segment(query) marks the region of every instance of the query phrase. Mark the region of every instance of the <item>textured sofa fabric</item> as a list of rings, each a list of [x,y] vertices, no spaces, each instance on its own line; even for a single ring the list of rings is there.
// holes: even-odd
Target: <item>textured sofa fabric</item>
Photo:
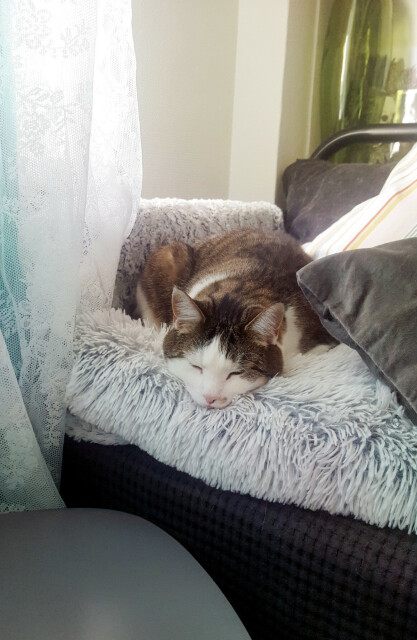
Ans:
[[[297,275],[299,284],[314,310],[318,313],[323,326],[337,339],[356,349],[374,373],[398,393],[412,420],[417,424],[417,238],[410,238],[374,247],[335,254],[311,263],[299,271]]]
[[[209,573],[229,600],[254,640],[415,640],[417,623],[417,536],[386,528],[380,529],[349,518],[256,499],[249,496],[211,488],[203,482],[159,462],[133,445],[109,446],[74,441],[67,437],[64,448],[62,494],[68,506],[118,509],[142,516],[159,525],[185,546]]]
[[[307,159],[297,161],[285,169],[283,176],[283,185],[286,202],[284,208],[284,219],[286,231],[302,242],[310,241],[358,204],[378,194],[395,164],[389,163],[383,165],[355,164],[342,164],[338,165],[324,160]]]

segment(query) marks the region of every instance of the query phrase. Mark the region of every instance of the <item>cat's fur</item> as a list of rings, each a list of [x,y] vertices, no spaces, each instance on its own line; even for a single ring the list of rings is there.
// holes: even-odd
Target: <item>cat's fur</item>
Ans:
[[[320,345],[330,345],[335,343],[325,330],[305,299],[296,282],[296,271],[311,261],[298,242],[283,232],[267,233],[246,229],[229,233],[199,243],[193,246],[177,243],[159,248],[148,257],[137,288],[138,314],[156,324],[165,323],[171,325],[164,341],[163,349],[170,371],[183,381],[194,400],[199,404],[208,408],[222,408],[228,405],[236,395],[256,389],[264,384],[272,377],[283,372],[284,362],[293,353],[304,353]]]

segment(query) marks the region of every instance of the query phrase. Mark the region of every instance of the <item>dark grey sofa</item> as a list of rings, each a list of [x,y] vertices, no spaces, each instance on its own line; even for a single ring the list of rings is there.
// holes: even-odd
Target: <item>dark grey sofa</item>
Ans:
[[[211,575],[232,604],[254,640],[314,640],[415,640],[417,626],[417,535],[394,529],[381,529],[354,519],[267,501],[210,487],[201,481],[159,462],[133,445],[106,446],[73,440],[67,437],[65,442],[61,491],[67,506],[110,508],[137,514],[159,525],[185,546]],[[335,166],[320,158],[320,149],[313,159],[297,162],[286,170],[284,177],[287,231],[303,241],[310,239],[355,204],[378,193],[391,166]],[[372,131],[386,141],[396,138],[417,140],[417,127],[399,126]],[[325,156],[351,137],[345,134],[322,148]],[[329,206],[333,196],[338,206]],[[364,131],[364,139],[369,139],[368,131]],[[340,197],[344,188],[346,198]]]

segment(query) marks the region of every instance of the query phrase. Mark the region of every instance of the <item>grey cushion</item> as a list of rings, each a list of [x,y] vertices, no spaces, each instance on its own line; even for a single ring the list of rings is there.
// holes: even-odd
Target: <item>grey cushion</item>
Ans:
[[[288,166],[283,175],[283,187],[286,199],[284,215],[286,231],[302,242],[310,241],[358,204],[378,194],[395,164],[391,163],[380,165],[363,164],[357,163],[336,165],[330,162],[321,160],[308,159],[298,161]]]
[[[318,314],[323,325],[334,337],[357,350],[369,367],[393,389],[398,392],[400,401],[404,404],[411,419],[417,424],[417,238],[410,238],[371,248],[335,254],[311,263],[297,273],[298,282],[311,305]]]

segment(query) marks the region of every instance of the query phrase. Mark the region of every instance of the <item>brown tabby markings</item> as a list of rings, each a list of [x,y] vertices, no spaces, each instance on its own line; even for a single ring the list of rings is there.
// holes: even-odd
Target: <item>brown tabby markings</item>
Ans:
[[[166,360],[186,358],[218,340],[220,352],[229,361],[236,364],[240,376],[246,380],[258,381],[257,386],[264,384],[266,380],[283,371],[283,354],[277,343],[282,343],[287,331],[295,329],[288,326],[289,320],[300,335],[298,349],[302,354],[321,344],[336,344],[326,332],[297,285],[296,271],[311,261],[296,240],[282,232],[267,233],[246,229],[228,233],[190,246],[180,243],[162,247],[149,255],[139,284],[153,318],[158,322],[172,325],[166,336],[163,347]],[[235,382],[229,393],[240,393]],[[222,389],[216,395],[227,395]],[[185,293],[194,292],[192,299]],[[199,391],[192,396],[198,398]]]
[[[161,247],[150,254],[146,262],[142,276],[140,280],[140,284],[155,318],[158,322],[170,324],[173,318],[172,311],[172,293],[174,285],[183,288],[191,277],[194,266],[194,248],[182,243],[176,242],[171,245]],[[138,307],[134,316],[138,318],[140,309]]]
[[[167,358],[181,358],[187,353],[199,348],[201,344],[208,343],[214,338],[216,334],[220,335],[220,342],[225,355],[235,362],[239,362],[239,367],[243,369],[248,379],[255,379],[261,375],[270,378],[283,370],[283,360],[281,351],[274,345],[263,346],[256,343],[248,332],[244,333],[244,324],[231,329],[227,328],[222,331],[215,321],[209,319],[208,323],[194,331],[180,334],[171,330],[167,335],[164,342],[164,352]],[[204,305],[200,305],[204,309]]]
[[[259,311],[278,301],[284,302],[285,306],[294,305],[296,309],[297,323],[302,331],[300,351],[304,353],[318,344],[334,342],[323,328],[298,287],[295,274],[303,266],[312,260],[302,249],[297,241],[283,232],[265,233],[245,229],[228,233],[223,236],[204,241],[192,247],[179,242],[157,249],[148,257],[141,280],[142,287],[155,316],[160,323],[171,324],[173,317],[171,297],[174,285],[186,291],[190,290],[195,283],[206,275],[221,271],[233,274],[206,287],[197,298],[208,314],[212,313],[219,322],[223,311],[230,320],[248,322]]]

